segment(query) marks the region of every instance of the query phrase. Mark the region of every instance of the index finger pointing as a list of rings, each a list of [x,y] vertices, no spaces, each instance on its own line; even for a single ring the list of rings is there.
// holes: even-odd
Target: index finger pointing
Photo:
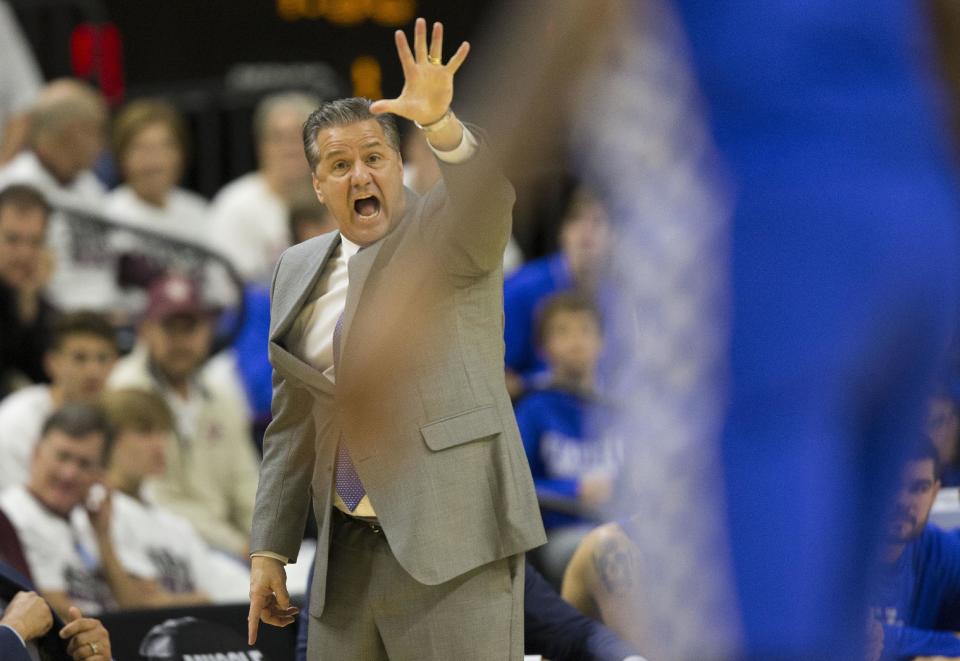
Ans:
[[[260,618],[260,614],[265,604],[262,595],[252,596],[248,616],[248,645],[253,645],[256,643]]]

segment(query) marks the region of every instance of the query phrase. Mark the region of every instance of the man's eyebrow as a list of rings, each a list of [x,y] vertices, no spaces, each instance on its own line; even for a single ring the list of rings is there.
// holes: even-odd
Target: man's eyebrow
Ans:
[[[378,138],[372,138],[361,143],[361,148],[365,149],[379,146],[383,146],[383,142]]]
[[[334,148],[324,153],[322,160],[327,160],[335,156],[338,156],[347,152],[346,148]]]

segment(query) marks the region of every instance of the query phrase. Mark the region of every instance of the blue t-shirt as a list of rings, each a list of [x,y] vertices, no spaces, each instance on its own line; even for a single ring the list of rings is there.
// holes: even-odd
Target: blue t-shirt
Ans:
[[[534,331],[536,315],[544,299],[557,292],[571,289],[574,284],[567,262],[562,253],[555,254],[527,263],[506,280],[504,285],[505,333],[505,362],[507,367],[525,377],[532,377],[546,370],[546,365],[538,355]]]
[[[960,538],[928,524],[920,537],[907,545],[896,563],[885,568],[873,604],[873,612],[884,628],[884,659],[910,658],[918,655],[941,656],[960,656],[960,639],[951,632],[960,631]]]
[[[516,418],[536,488],[539,494],[570,501],[571,506],[576,502],[581,477],[594,470],[609,469],[616,463],[615,450],[611,442],[592,439],[586,434],[587,420],[595,403],[588,397],[555,387],[530,392],[516,406]],[[583,522],[583,520],[572,515],[547,510],[543,512],[543,521],[546,528]]]

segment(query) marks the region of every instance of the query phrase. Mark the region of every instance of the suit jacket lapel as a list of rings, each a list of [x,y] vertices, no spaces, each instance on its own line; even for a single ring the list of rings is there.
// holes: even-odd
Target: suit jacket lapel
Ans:
[[[292,325],[314,287],[327,262],[340,244],[340,234],[336,233],[331,235],[326,245],[319,245],[316,253],[318,258],[301,271],[299,277],[290,285],[289,296],[281,292],[274,292],[274,296],[283,302],[278,309],[278,321],[273,327],[270,334],[270,339],[274,340],[283,336]]]
[[[385,241],[381,240],[362,249],[351,258],[348,267],[349,284],[343,314],[341,342],[341,347],[345,345],[356,310],[373,265]]]

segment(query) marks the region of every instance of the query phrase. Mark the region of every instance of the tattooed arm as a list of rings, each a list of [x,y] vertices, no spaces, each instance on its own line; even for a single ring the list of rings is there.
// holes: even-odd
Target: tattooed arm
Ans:
[[[635,598],[638,588],[638,550],[617,524],[606,524],[595,529],[584,538],[569,564],[563,580],[562,597],[586,615],[599,620],[625,640],[639,647],[643,647],[638,635],[640,628],[638,603]]]

